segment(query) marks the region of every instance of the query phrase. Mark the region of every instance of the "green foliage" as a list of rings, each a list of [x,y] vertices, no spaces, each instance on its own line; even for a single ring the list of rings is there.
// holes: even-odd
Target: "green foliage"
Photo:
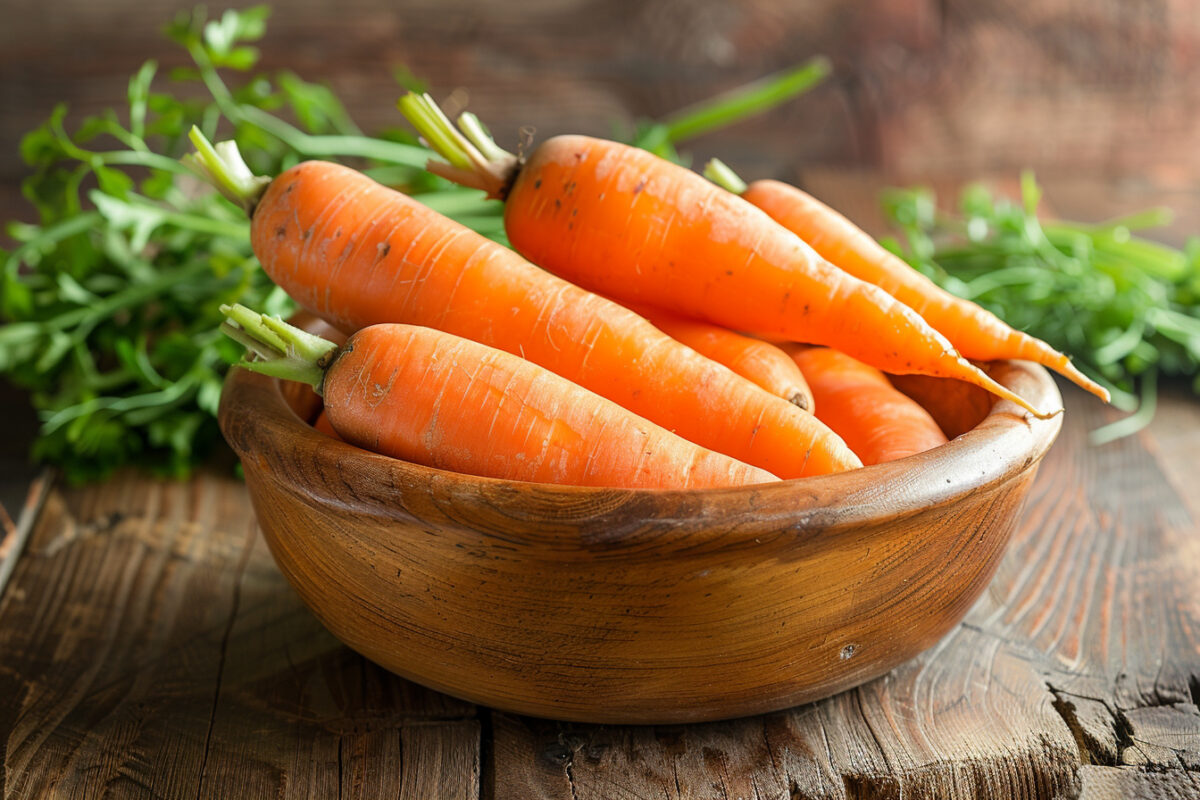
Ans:
[[[188,150],[187,132],[194,123],[212,136],[219,125],[228,126],[258,172],[271,175],[306,157],[345,157],[369,169],[389,169],[391,181],[432,188],[421,166],[428,152],[412,143],[362,137],[331,90],[287,72],[272,76],[250,74],[259,53],[250,43],[263,36],[268,10],[260,6],[206,20],[202,11],[180,15],[166,29],[167,35],[190,52],[195,67],[174,72],[161,92],[155,62],[147,62],[129,81],[127,108],[88,117],[70,132],[64,105],[20,142],[21,157],[33,169],[22,190],[40,218],[37,224],[10,223],[7,229],[17,248],[0,254],[4,266],[0,286],[0,373],[29,390],[42,422],[33,457],[60,466],[72,482],[97,478],[130,461],[172,475],[185,475],[219,438],[214,419],[224,373],[240,357],[239,348],[218,333],[221,303],[245,302],[272,313],[288,314],[291,301],[266,278],[250,251],[248,222],[238,208],[201,187],[177,159]],[[476,197],[474,204],[460,203],[485,223],[500,218]],[[239,84],[227,87],[217,68],[239,74]],[[299,129],[268,112],[283,111],[299,122]],[[209,91],[206,99],[195,99],[197,82]]]
[[[1036,214],[1042,193],[1031,175],[1025,174],[1020,202],[993,195],[984,185],[973,185],[962,192],[957,216],[939,212],[933,193],[925,189],[890,190],[884,196],[885,211],[902,233],[902,244],[888,243],[918,269],[951,292],[979,303],[1014,327],[1030,333],[1071,356],[1082,370],[1114,390],[1114,404],[1131,411],[1142,397],[1142,412],[1132,422],[1094,438],[1131,432],[1152,415],[1157,375],[1191,377],[1195,391],[1200,392],[1200,240],[1190,240],[1182,251],[1135,236],[1134,232],[1167,223],[1170,213],[1157,208],[1099,225],[1041,220]]]

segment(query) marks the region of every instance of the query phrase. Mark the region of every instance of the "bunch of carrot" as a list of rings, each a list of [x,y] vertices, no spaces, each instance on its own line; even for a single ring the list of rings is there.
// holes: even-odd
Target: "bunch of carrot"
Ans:
[[[552,138],[521,159],[499,149],[472,115],[463,114],[457,129],[426,96],[408,95],[400,108],[448,163],[430,162],[431,171],[504,200],[509,250],[348,168],[325,162],[304,162],[271,180],[252,175],[230,142],[212,146],[195,130],[195,165],[225,194],[252,214],[252,244],[267,273],[299,303],[353,336],[341,348],[244,309],[229,309],[226,330],[259,356],[246,367],[309,383],[322,393],[331,430],[350,443],[432,466],[493,477],[590,485],[675,488],[732,486],[836,472],[910,455],[946,441],[930,414],[892,386],[884,372],[965,380],[1042,417],[1061,409],[1035,409],[968,359],[1031,358],[1102,394],[1055,351],[926,282],[830,209],[784,185],[743,186],[721,165],[710,169],[722,186],[642,150],[579,135]]]

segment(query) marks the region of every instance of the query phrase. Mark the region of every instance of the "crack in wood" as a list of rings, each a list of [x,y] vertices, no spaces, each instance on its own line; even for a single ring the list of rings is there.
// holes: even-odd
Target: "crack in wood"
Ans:
[[[248,526],[248,532],[241,555],[235,569],[230,610],[226,626],[219,648],[218,665],[213,694],[212,706],[204,742],[198,777],[196,800],[202,796],[205,780],[205,775],[211,748],[213,732],[220,700],[222,681],[226,664],[229,640],[238,616],[242,582],[258,532],[256,526]]]
[[[496,794],[496,754],[494,744],[494,735],[493,710],[487,707],[479,706],[477,717],[480,727],[478,761],[480,766],[477,796],[480,800],[495,800]]]
[[[567,759],[564,765],[564,772],[567,779],[572,800],[579,800],[573,769],[573,752]]]
[[[344,738],[338,738],[337,766],[337,776],[338,792],[337,796],[339,800],[343,797],[343,786],[344,774],[343,751],[345,746],[345,742]]]
[[[1133,728],[1124,713],[1106,698],[1085,696],[1062,689],[1047,681],[1046,686],[1053,697],[1051,707],[1057,712],[1069,729],[1078,747],[1081,763],[1102,766],[1121,766],[1124,750],[1134,745],[1132,737]],[[1111,742],[1102,738],[1102,734],[1111,734]]]
[[[1115,765],[1115,759],[1106,758],[1102,748],[1083,728],[1076,714],[1075,706],[1052,688],[1048,686],[1054,697],[1052,708],[1061,716],[1071,733],[1076,743],[1082,764],[1100,764]]]

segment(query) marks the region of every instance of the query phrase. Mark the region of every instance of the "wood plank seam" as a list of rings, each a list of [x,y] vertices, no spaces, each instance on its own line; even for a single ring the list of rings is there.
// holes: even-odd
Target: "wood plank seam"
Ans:
[[[253,547],[258,535],[256,526],[247,526],[247,535],[235,571],[230,609],[219,647],[218,666],[214,686],[212,706],[204,742],[197,783],[197,800],[203,795],[205,776],[212,740],[212,735],[220,701],[222,684],[228,651],[228,646],[232,630],[237,619],[240,605],[242,583]]]
[[[495,761],[496,755],[493,737],[493,712],[489,707],[479,706],[475,716],[480,726],[479,750],[478,754],[480,769],[478,796],[480,800],[495,800],[496,794],[496,766]]]

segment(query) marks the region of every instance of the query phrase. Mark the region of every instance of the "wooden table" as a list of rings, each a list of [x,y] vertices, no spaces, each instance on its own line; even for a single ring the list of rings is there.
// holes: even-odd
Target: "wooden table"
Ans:
[[[1063,433],[1046,460],[1009,552],[989,590],[961,625],[929,652],[878,680],[817,703],[754,718],[692,726],[623,727],[564,724],[492,711],[432,692],[387,673],[339,644],[305,609],[278,572],[256,527],[246,491],[236,479],[210,469],[188,482],[165,482],[130,473],[87,489],[52,485],[29,520],[31,534],[0,600],[0,741],[5,742],[1,797],[372,798],[717,798],[1200,797],[1200,491],[1200,403],[1180,389],[1169,390],[1149,431],[1102,447],[1088,446],[1086,433],[1115,414],[1072,388],[1064,388],[1068,409]]]

